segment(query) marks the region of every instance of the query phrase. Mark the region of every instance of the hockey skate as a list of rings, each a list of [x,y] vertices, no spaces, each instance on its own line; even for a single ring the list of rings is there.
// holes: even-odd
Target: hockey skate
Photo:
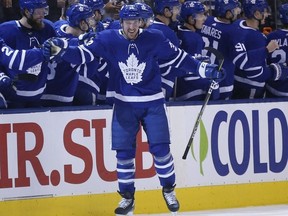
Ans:
[[[133,216],[133,213],[135,205],[134,198],[134,194],[133,194],[129,192],[121,193],[118,191],[122,198],[120,202],[119,203],[118,207],[114,210],[116,216],[122,216],[124,215],[129,216]]]
[[[174,189],[176,185],[175,185],[171,187],[165,187],[162,189],[162,193],[167,206],[170,211],[171,211],[172,215],[177,215],[177,211],[179,210],[179,203],[176,197]]]

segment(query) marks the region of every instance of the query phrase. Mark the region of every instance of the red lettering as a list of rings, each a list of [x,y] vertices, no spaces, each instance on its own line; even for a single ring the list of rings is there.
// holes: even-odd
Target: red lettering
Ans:
[[[96,165],[99,176],[99,177],[105,181],[113,181],[117,180],[117,174],[116,170],[114,171],[109,171],[105,168],[104,159],[104,147],[103,140],[104,142],[103,133],[103,128],[107,127],[106,126],[106,120],[104,119],[100,119],[96,120],[92,120],[92,128],[96,129],[95,130],[95,134],[96,156]]]
[[[12,180],[13,179],[9,178],[8,169],[8,164],[7,138],[7,134],[11,132],[11,129],[10,124],[1,124],[0,127],[0,177],[1,175],[0,182],[0,188],[8,188],[12,187]]]
[[[34,123],[18,123],[13,125],[13,130],[17,135],[17,141],[18,163],[18,178],[15,178],[15,187],[21,187],[30,186],[30,179],[27,175],[26,166],[26,161],[30,161],[35,173],[38,180],[41,185],[49,185],[49,177],[45,175],[44,171],[39,160],[37,156],[38,156],[41,151],[43,147],[44,139],[43,132],[41,128],[38,124]],[[30,150],[26,150],[25,135],[28,131],[35,135],[35,147]]]
[[[85,120],[77,119],[68,123],[65,129],[64,134],[64,146],[68,153],[83,160],[84,164],[84,170],[80,173],[73,173],[71,164],[67,165],[64,165],[64,176],[65,182],[71,183],[74,184],[79,184],[84,182],[88,180],[91,175],[92,171],[93,160],[92,157],[91,152],[87,148],[82,145],[84,144],[75,143],[72,139],[72,135],[74,130],[78,129],[82,129],[83,131],[83,136],[85,137],[89,137],[90,135],[90,122]]]
[[[142,139],[142,129],[140,129],[137,135],[136,142],[137,142],[137,146],[135,162],[136,168],[135,178],[149,178],[155,176],[156,172],[155,171],[154,164],[152,163],[150,168],[146,169],[144,169],[143,162],[144,162],[143,155],[144,152],[149,152],[149,146],[147,142],[143,142]],[[152,154],[149,153],[151,156],[152,158]]]

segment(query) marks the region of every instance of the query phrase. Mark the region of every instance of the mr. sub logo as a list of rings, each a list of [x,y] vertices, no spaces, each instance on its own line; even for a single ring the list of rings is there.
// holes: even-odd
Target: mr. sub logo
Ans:
[[[109,129],[106,128],[106,119],[73,119],[64,124],[64,128],[58,125],[48,129],[37,122],[5,123],[0,124],[0,190],[6,188],[14,188],[42,186],[57,186],[83,184],[90,181],[112,182],[117,181],[117,177],[116,166],[111,169],[111,164],[116,165],[114,152],[110,148],[110,143],[106,144],[108,139],[105,135]],[[137,150],[135,162],[136,168],[135,178],[149,178],[155,176],[155,171],[152,158],[150,163],[145,162],[144,157],[149,150],[147,142],[142,140],[141,129],[137,136]]]

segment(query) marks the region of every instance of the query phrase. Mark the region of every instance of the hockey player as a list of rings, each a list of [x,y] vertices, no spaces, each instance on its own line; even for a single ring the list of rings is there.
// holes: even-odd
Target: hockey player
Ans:
[[[277,49],[271,53],[269,53],[267,61],[269,64],[272,63],[288,63],[288,40],[287,36],[288,30],[288,5],[287,3],[280,6],[278,11],[279,11],[280,18],[282,25],[282,27],[267,35],[267,38],[268,42],[274,40],[278,41],[279,49]],[[288,84],[287,80],[280,80],[276,81],[268,81],[266,84],[266,97],[287,97],[288,95]]]
[[[179,47],[180,43],[176,33],[175,28],[171,29],[171,23],[173,23],[172,18],[174,17],[178,17],[180,10],[179,11],[180,4],[178,0],[159,0],[154,2],[154,9],[155,17],[154,22],[148,27],[152,29],[157,29],[161,31],[176,47]],[[168,102],[173,95],[173,88],[175,83],[176,75],[177,73],[178,75],[178,70],[172,67],[167,69],[168,70],[160,69],[162,74],[162,89],[164,93],[165,97],[165,98]],[[162,64],[161,62],[160,60],[160,64]]]
[[[237,27],[230,33],[238,37],[231,37],[233,51],[232,49],[233,62],[236,66],[235,73],[235,77],[233,94],[233,98],[238,99],[244,99],[263,98],[265,93],[265,83],[269,80],[282,80],[287,79],[287,74],[288,70],[286,66],[282,64],[275,64],[267,65],[266,60],[268,54],[279,48],[277,41],[273,40],[267,45],[267,38],[259,30],[260,24],[265,24],[265,19],[268,15],[268,3],[264,0],[245,0],[243,3],[243,9],[246,19],[237,23]]]
[[[201,2],[193,1],[187,1],[182,4],[180,16],[183,23],[178,29],[178,37],[180,40],[180,48],[184,50],[193,56],[198,57],[202,57],[202,50],[204,47],[204,43],[201,37],[196,31],[201,29],[206,19],[205,11],[205,7]],[[181,101],[186,100],[204,100],[205,96],[210,85],[210,80],[202,79],[196,75],[189,75],[177,78],[177,85],[174,86],[175,96],[175,100]]]
[[[79,73],[83,74],[86,67],[86,74],[87,72],[87,65],[72,65],[68,62],[63,61],[58,63],[57,62],[53,62],[54,68],[53,73],[49,74],[45,93],[41,96],[41,102],[43,106],[68,106],[73,104],[74,97],[78,84],[79,77]],[[94,24],[95,21],[93,15],[91,8],[86,5],[78,3],[79,4],[74,4],[69,7],[66,14],[67,16],[68,26],[61,28],[57,31],[58,36],[69,40],[69,43],[73,45],[78,45],[78,41],[77,38],[82,34],[90,30],[90,24]],[[93,83],[97,91],[99,91],[99,87],[94,83]],[[99,63],[95,61],[96,69]]]
[[[214,12],[216,17],[209,15],[203,26],[200,33],[205,44],[205,47],[212,47],[216,49],[221,52],[225,60],[223,66],[225,69],[227,74],[226,78],[219,83],[219,89],[213,91],[218,91],[218,98],[215,97],[214,99],[230,99],[232,95],[234,79],[234,73],[235,67],[230,50],[231,42],[231,36],[236,38],[239,36],[236,34],[230,34],[235,32],[236,26],[232,24],[237,18],[241,12],[240,3],[236,0],[215,0],[215,10]],[[212,53],[208,53],[204,49],[203,54],[210,56],[211,63],[217,63],[217,61]]]
[[[139,10],[142,18],[142,23],[140,27],[144,29],[147,28],[153,23],[154,19],[154,15],[153,11],[151,7],[145,3],[140,2],[136,2],[138,3],[135,3],[136,7],[138,7]]]
[[[45,40],[55,36],[55,32],[50,21],[43,18],[48,14],[46,0],[19,0],[22,16],[21,20],[14,21],[10,21],[0,24],[0,35],[12,49],[25,50],[40,47]],[[18,80],[14,82],[14,94],[5,95],[8,102],[8,107],[15,108],[35,107],[40,106],[40,98],[45,90],[47,78],[47,75],[50,71],[48,66],[48,62],[43,62],[43,63],[36,65],[31,69],[36,77],[34,80]],[[17,70],[12,70],[5,66],[5,73],[14,80],[18,73],[22,72]]]
[[[10,93],[13,89],[13,85],[16,80],[23,79],[29,80],[30,78],[34,79],[35,77],[33,73],[33,67],[42,63],[45,59],[42,53],[41,49],[21,50],[14,50],[7,46],[2,38],[0,38],[0,108],[7,108],[7,104],[5,99],[2,94],[3,92]],[[16,70],[20,73],[15,74],[14,81],[3,72],[5,67],[12,70]]]
[[[104,30],[104,26],[102,22],[101,21],[103,16],[104,10],[104,5],[103,0],[80,0],[80,2],[78,3],[84,4],[91,8],[94,15],[95,22],[95,26],[91,26],[95,32],[99,32]]]
[[[141,21],[140,13],[138,9],[135,5],[124,5],[120,12],[120,17],[122,28],[121,30],[115,30],[103,31],[89,41],[84,46],[72,47],[66,47],[67,44],[62,39],[53,39],[45,43],[44,52],[45,56],[62,56],[63,60],[76,64],[91,61],[97,56],[102,56],[107,62],[109,66],[109,79],[107,96],[108,95],[114,98],[114,105],[112,121],[112,149],[116,151],[117,165],[117,171],[119,190],[122,199],[115,211],[116,215],[125,215],[134,210],[134,198],[135,188],[134,184],[135,172],[135,168],[134,164],[136,148],[136,135],[140,128],[140,123],[142,124],[148,138],[150,151],[154,158],[155,168],[159,178],[162,189],[163,196],[170,211],[177,212],[179,208],[179,204],[174,192],[175,184],[175,175],[173,159],[169,146],[170,142],[170,138],[166,112],[164,104],[164,96],[161,89],[161,75],[158,70],[158,59],[166,60],[164,64],[159,67],[167,67],[172,66],[179,67],[186,71],[193,71],[203,77],[222,79],[224,74],[217,70],[218,66],[200,62],[176,47],[159,31],[151,29],[140,29]]]

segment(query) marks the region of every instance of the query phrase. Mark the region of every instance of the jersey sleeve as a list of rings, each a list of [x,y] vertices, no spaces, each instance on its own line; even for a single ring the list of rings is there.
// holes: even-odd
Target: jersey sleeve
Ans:
[[[159,67],[160,69],[165,71],[165,67],[166,68],[172,67],[182,69],[181,72],[186,74],[191,73],[198,74],[198,72],[197,68],[200,62],[196,59],[183,50],[179,48],[178,48],[169,40],[163,35],[158,37],[158,45],[157,50],[158,48],[158,54],[160,61]]]
[[[30,70],[28,70],[28,69],[44,61],[44,57],[41,50],[37,48],[28,50],[14,50],[8,46],[4,43],[2,43],[1,48],[0,56],[1,61],[1,65],[13,70],[23,71],[23,73],[25,73]]]
[[[244,75],[251,80],[263,82],[271,78],[272,74],[271,75],[271,70],[267,69],[268,68],[266,62],[267,56],[268,58],[268,53],[266,47],[266,39],[262,36],[258,34],[254,34],[255,38],[247,42],[247,40],[239,38],[238,42],[233,44],[232,52],[233,58],[233,62],[237,68],[243,71]],[[259,44],[253,44],[253,42],[257,41]],[[252,47],[255,45],[255,48]]]

